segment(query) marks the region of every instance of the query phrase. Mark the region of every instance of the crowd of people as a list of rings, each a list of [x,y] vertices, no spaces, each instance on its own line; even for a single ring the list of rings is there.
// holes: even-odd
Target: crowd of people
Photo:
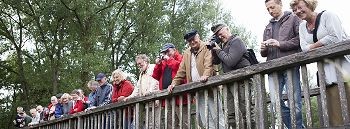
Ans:
[[[92,92],[86,97],[81,89],[73,90],[70,94],[66,93],[57,95],[51,97],[51,104],[47,107],[38,106],[30,110],[32,118],[25,114],[22,107],[18,107],[16,120],[14,120],[15,126],[22,127],[36,124],[40,122],[60,118],[72,114],[122,101],[128,101],[128,99],[138,96],[144,96],[157,91],[163,90],[167,90],[171,93],[173,88],[189,82],[206,82],[208,78],[217,74],[212,65],[222,65],[221,69],[224,73],[251,65],[246,46],[239,36],[232,34],[228,26],[224,24],[215,24],[211,29],[213,36],[211,41],[204,42],[201,38],[199,33],[195,30],[188,31],[183,37],[186,41],[189,47],[181,55],[173,43],[167,43],[163,45],[161,51],[161,56],[155,59],[155,64],[152,64],[148,56],[144,54],[140,54],[136,56],[135,61],[140,71],[137,83],[134,84],[128,80],[123,70],[117,69],[111,73],[112,82],[109,82],[105,73],[100,73],[95,76],[95,80],[88,81],[87,86]],[[308,51],[317,48],[349,39],[348,35],[345,32],[337,15],[328,11],[321,13],[314,12],[317,5],[317,0],[292,0],[290,5],[293,11],[282,11],[282,4],[281,0],[266,0],[265,3],[267,10],[272,17],[265,29],[260,47],[260,53],[262,57],[267,57],[267,60],[271,60],[303,51]],[[296,112],[296,124],[297,128],[303,128],[302,111],[302,105],[299,66],[292,68],[292,74]],[[208,104],[209,112],[208,118],[205,118],[205,108],[199,108],[200,127],[209,122],[209,128],[215,128],[214,120],[219,117],[223,118],[223,111],[220,109],[217,115],[215,108],[222,109],[221,105],[216,106],[214,103],[214,98],[218,98],[222,102],[221,97],[209,94]],[[275,106],[277,91],[281,96],[283,91],[288,89],[287,80],[288,80],[286,71],[277,72],[278,84],[273,83],[275,79],[274,74],[269,74],[269,83],[272,102]],[[324,68],[326,73],[327,95],[338,92],[330,89],[336,88],[336,79],[333,78],[335,73],[334,65],[330,64],[326,64]],[[339,115],[331,115],[330,123],[333,125],[338,125],[342,123],[342,117],[335,111],[339,110],[333,106],[339,107],[339,97],[331,97],[328,101],[336,104],[329,104],[330,113]],[[291,128],[291,119],[289,106],[284,103],[284,100],[280,100],[282,113],[282,119],[287,128]],[[233,108],[228,108],[228,113],[243,116],[246,114],[245,110],[244,93],[243,89],[239,89],[239,112],[235,112]],[[164,120],[164,114],[165,104],[164,100],[160,100],[155,103],[157,109],[160,109],[155,117],[163,116],[158,120],[171,122],[170,119]],[[183,117],[187,118],[187,94],[183,94]],[[341,60],[343,69],[350,70],[349,58],[345,57]],[[200,107],[205,107],[205,98],[203,93],[200,93],[197,100]],[[179,128],[179,111],[176,110],[175,128]],[[223,129],[225,125],[223,119],[219,120],[219,128]],[[234,104],[232,95],[228,97],[228,104]],[[183,128],[187,128],[189,123],[183,118]],[[180,99],[176,97],[176,102],[177,108],[180,104]],[[163,128],[162,125],[149,125],[158,128]],[[350,90],[347,85],[346,92],[350,96]],[[231,89],[235,84],[227,84]],[[168,119],[172,115],[168,113]],[[323,16],[316,20],[319,15]],[[151,115],[144,117],[153,117]]]

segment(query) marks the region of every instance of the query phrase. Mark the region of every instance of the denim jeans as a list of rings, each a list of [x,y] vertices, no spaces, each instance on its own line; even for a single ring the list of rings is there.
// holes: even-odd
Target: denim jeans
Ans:
[[[303,128],[302,111],[302,105],[301,90],[300,77],[300,73],[299,71],[300,67],[296,67],[292,69],[293,82],[294,86],[294,96],[296,112],[296,124],[297,128]],[[282,99],[282,93],[286,93],[288,92],[287,75],[287,71],[282,71],[284,72],[280,72],[276,73],[278,74],[279,91],[281,100],[280,101],[281,103],[282,119],[287,128],[291,129],[291,120],[290,109],[285,103]],[[272,74],[269,74],[268,78],[271,97],[271,101],[274,106],[273,107],[276,105],[275,102],[275,87],[273,82],[273,78]]]

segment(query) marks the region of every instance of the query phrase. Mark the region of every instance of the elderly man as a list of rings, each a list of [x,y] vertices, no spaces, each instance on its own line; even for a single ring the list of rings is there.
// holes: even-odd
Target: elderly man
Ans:
[[[195,82],[199,81],[202,82],[206,82],[210,76],[214,75],[212,60],[212,55],[211,51],[207,48],[205,43],[201,40],[199,35],[196,30],[185,33],[184,38],[187,42],[191,48],[186,49],[183,55],[183,59],[181,63],[178,71],[170,86],[168,88],[169,92],[172,92],[173,87],[181,84],[185,79],[189,82]],[[219,119],[219,128],[222,129],[224,128],[224,123],[223,118],[223,112],[219,109],[219,114],[215,113],[214,108],[218,107],[215,105],[212,92],[209,92],[209,97],[208,101],[209,109],[209,128],[216,128],[215,126],[214,119]],[[205,118],[205,108],[199,108],[199,113],[201,121],[202,126],[204,125],[207,118]],[[205,101],[203,92],[201,92],[199,96],[199,100],[197,100],[200,105],[196,105],[200,107],[205,107],[204,101]],[[218,108],[220,109],[220,104]]]
[[[214,34],[217,38],[221,44],[219,45],[215,44],[215,45],[207,48],[212,49],[212,51],[214,59],[213,63],[216,64],[220,64],[220,62],[222,66],[222,70],[224,73],[241,68],[251,65],[251,64],[247,58],[248,57],[243,55],[247,54],[247,51],[245,45],[241,39],[237,36],[232,34],[228,26],[224,24],[217,24],[213,26],[212,25],[211,29]],[[233,107],[228,109],[229,121],[237,121],[234,119],[236,114],[241,117],[245,115],[245,102],[244,97],[245,99],[244,92],[244,82],[239,82],[238,92],[239,94],[238,98],[239,102],[239,112],[235,113],[233,108],[234,106],[233,93],[228,93],[228,107]],[[231,92],[232,90],[233,92],[233,83],[227,85]],[[234,125],[234,123],[230,123],[230,125],[234,126],[234,128],[238,128],[238,125]],[[241,125],[240,127],[246,127],[246,125]],[[246,123],[242,121],[241,121],[242,124]]]
[[[124,100],[138,96],[143,96],[159,90],[158,81],[152,77],[152,75],[154,68],[155,65],[150,63],[149,57],[144,54],[140,54],[136,56],[135,60],[138,67],[140,71],[139,77],[136,85],[131,95],[125,98]],[[152,103],[148,103],[150,104],[149,107],[139,108],[143,111],[140,111],[142,115],[140,115],[142,118],[142,120],[146,120],[143,118],[148,117],[149,123],[150,128],[160,128],[158,124],[160,113],[159,106],[158,108],[159,103],[160,102],[156,101],[155,110],[155,126],[153,126],[153,122],[151,122],[152,118],[152,115],[146,116],[145,111],[146,108],[149,108],[150,114],[152,111]]]
[[[91,102],[93,107],[99,106],[103,106],[108,104],[111,103],[112,91],[112,85],[107,82],[107,79],[105,74],[103,73],[99,73],[96,77],[95,81],[96,80],[99,84],[99,88],[98,86],[95,97],[95,100]]]
[[[183,57],[178,51],[173,43],[167,43],[162,46],[161,52],[160,50],[162,56],[157,58],[155,62],[156,62],[156,65],[153,72],[152,77],[159,81],[159,88],[160,90],[167,89],[169,85],[170,85],[178,70]],[[187,95],[185,95],[184,94],[182,103],[184,107],[182,108],[186,108],[187,102]],[[165,102],[163,99],[162,104],[162,114],[165,114]],[[179,115],[177,111],[176,112],[175,124],[178,125],[179,121],[178,117]],[[176,98],[176,105],[177,105],[181,104],[178,98]],[[162,115],[162,121],[165,121],[165,115]],[[167,118],[171,118],[171,114],[169,112]],[[167,123],[171,123],[171,119],[167,119]],[[169,105],[167,105],[168,110],[171,110]],[[183,117],[185,118],[187,114]],[[185,123],[186,125],[186,120]]]

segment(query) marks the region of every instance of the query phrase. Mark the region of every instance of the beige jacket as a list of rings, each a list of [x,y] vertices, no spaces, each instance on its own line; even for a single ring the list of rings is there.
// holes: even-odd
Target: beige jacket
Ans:
[[[201,42],[200,47],[195,57],[196,59],[196,64],[198,72],[200,76],[206,75],[207,76],[212,76],[214,73],[212,61],[212,54],[210,50],[208,49],[207,48],[204,42]],[[172,85],[180,85],[183,80],[186,79],[188,83],[189,82],[192,82],[191,75],[191,48],[187,48],[189,49],[186,49],[183,55],[183,59],[181,63],[178,71],[172,82]]]

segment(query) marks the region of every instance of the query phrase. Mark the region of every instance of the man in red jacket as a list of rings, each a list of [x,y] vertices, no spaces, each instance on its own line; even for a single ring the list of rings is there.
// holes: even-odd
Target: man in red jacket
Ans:
[[[152,77],[159,81],[159,90],[167,89],[169,85],[170,85],[178,70],[181,62],[182,60],[182,56],[176,49],[174,44],[170,43],[165,43],[160,51],[162,56],[156,59],[155,64],[156,62],[156,65],[153,72]],[[187,95],[183,95],[183,102],[182,100],[183,105],[187,105]],[[180,104],[179,98],[176,98],[176,105]],[[177,117],[175,121],[176,122],[177,128],[178,126],[179,120]],[[162,107],[165,107],[165,103],[166,102],[162,101]],[[171,118],[171,113],[168,112],[168,118]],[[171,119],[167,119],[169,125],[171,123]],[[164,119],[164,115],[162,113],[162,119]],[[180,115],[177,115],[178,112],[176,110],[176,115],[178,116]],[[183,118],[187,118],[187,116],[183,116]],[[169,108],[171,106],[167,105],[168,109]],[[185,113],[183,113],[183,115],[188,115]],[[182,107],[186,108],[187,106]]]

